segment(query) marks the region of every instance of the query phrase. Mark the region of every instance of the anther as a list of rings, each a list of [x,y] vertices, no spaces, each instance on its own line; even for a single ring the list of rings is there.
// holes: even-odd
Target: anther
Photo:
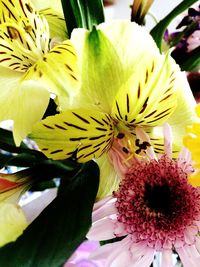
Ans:
[[[129,152],[129,150],[125,147],[122,148],[123,152],[125,152],[127,155]]]
[[[118,133],[117,138],[119,139],[123,139],[125,135],[124,133]]]
[[[9,36],[11,39],[17,39],[19,37],[19,33],[17,29],[13,27],[9,26],[8,25],[7,29]]]

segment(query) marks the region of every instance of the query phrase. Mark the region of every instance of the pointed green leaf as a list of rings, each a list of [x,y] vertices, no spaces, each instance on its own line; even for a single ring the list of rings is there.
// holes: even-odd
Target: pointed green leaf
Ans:
[[[104,13],[102,0],[62,0],[63,11],[65,18],[68,30],[69,35],[70,35],[73,29],[76,28],[85,28],[91,30],[93,26],[93,25],[97,25],[103,22],[104,22]]]
[[[0,149],[2,149],[10,152],[17,153],[28,150],[28,148],[25,143],[22,142],[20,146],[21,147],[16,147],[16,145],[15,145],[12,133],[10,130],[5,130],[7,129],[0,128]]]
[[[97,166],[94,162],[87,162],[69,185],[64,182],[61,183],[57,197],[24,232],[24,233],[15,243],[11,243],[0,249],[0,266],[13,267],[13,266],[28,267],[60,267],[65,261],[85,238],[91,224],[91,214],[98,187],[99,178],[99,172]],[[11,254],[15,256],[10,257]]]
[[[161,51],[162,40],[164,33],[166,29],[172,20],[185,10],[190,7],[190,6],[196,2],[198,1],[196,0],[184,0],[176,7],[163,19],[151,30],[151,34]]]

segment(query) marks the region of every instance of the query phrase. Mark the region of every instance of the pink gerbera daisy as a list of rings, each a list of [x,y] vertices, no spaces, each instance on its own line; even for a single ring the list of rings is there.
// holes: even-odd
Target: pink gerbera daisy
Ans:
[[[147,146],[148,142],[148,136],[140,130],[138,136],[146,145],[146,152],[149,157],[149,161],[142,157],[129,160],[129,165],[126,161],[122,161],[122,157],[120,153],[113,156],[111,152],[111,157],[116,168],[123,177],[117,191],[113,192],[113,195],[96,203],[94,207],[93,218],[93,224],[87,236],[90,240],[106,240],[117,238],[117,242],[107,244],[102,246],[89,256],[95,261],[102,261],[104,267],[149,267],[158,251],[161,256],[160,267],[173,267],[174,265],[172,256],[174,251],[178,254],[184,267],[198,267],[200,260],[200,238],[198,235],[200,228],[200,188],[194,187],[188,183],[187,177],[193,170],[190,163],[190,157],[189,153],[185,148],[176,160],[171,158],[171,145],[170,128],[167,124],[164,131],[165,139],[165,154],[157,158],[153,152],[151,147]],[[134,160],[134,164],[130,165],[131,160]]]

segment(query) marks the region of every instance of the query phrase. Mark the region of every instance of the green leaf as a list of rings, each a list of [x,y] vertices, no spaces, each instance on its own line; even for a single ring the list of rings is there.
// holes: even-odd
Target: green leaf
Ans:
[[[20,161],[22,164],[22,159],[25,158],[23,159],[27,158],[25,161],[24,165],[19,165],[22,166],[27,166],[27,162],[31,162],[34,158],[37,161],[44,159],[46,159],[46,158],[42,152],[34,150],[35,149],[30,149],[26,144],[22,142],[20,146],[16,146],[13,138],[13,134],[11,131],[1,128],[0,129],[0,150],[3,150],[6,152],[10,152],[6,154],[3,153],[2,156],[4,162],[6,162],[11,159],[14,159],[18,156],[14,156],[9,153],[22,154],[24,155],[20,156]],[[2,161],[0,164],[1,165],[2,165]],[[18,165],[17,165],[15,166],[20,166]],[[30,161],[29,159],[30,157]]]
[[[47,189],[54,188],[58,187],[57,186],[55,181],[53,180],[49,180],[51,181],[45,181],[38,183],[30,188],[29,191],[33,192],[38,191],[43,191]]]
[[[105,21],[104,14],[104,12],[102,0],[61,0],[64,14],[68,31],[69,35],[70,35],[73,29],[76,28],[85,28],[89,30],[91,30],[93,26],[93,25],[97,25]]]
[[[176,7],[163,19],[151,30],[151,34],[160,50],[161,50],[163,35],[164,37],[164,33],[171,21],[181,13],[188,8],[193,4],[199,0],[184,0]]]
[[[36,156],[37,155],[31,155],[26,153],[22,153],[17,155],[13,155],[13,154],[8,153],[6,154],[0,154],[0,168],[2,168],[8,166],[25,167],[29,167],[33,165],[37,162],[40,162],[41,160],[41,158]]]
[[[185,54],[183,62],[180,65],[181,69],[184,71],[199,71],[200,67],[200,46],[197,47],[197,48],[193,50],[189,53]]]
[[[27,148],[27,147],[23,142],[20,147],[20,148],[15,145],[12,132],[8,130],[1,128],[0,129],[0,148],[5,150],[8,151],[15,153],[19,152],[17,151],[26,150]]]
[[[16,266],[25,267],[60,267],[85,238],[91,224],[91,214],[98,187],[99,179],[99,171],[97,165],[92,160],[82,166],[82,168],[74,178],[70,186],[65,184],[65,180],[62,181],[57,197],[24,232],[24,234],[18,238],[16,242],[11,243],[5,246],[0,249],[0,266],[12,267]]]

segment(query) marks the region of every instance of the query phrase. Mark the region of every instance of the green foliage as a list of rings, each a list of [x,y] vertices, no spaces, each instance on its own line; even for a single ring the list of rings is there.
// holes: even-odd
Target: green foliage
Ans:
[[[73,29],[78,27],[79,28],[85,28],[89,30],[91,30],[93,26],[93,25],[97,25],[103,22],[104,22],[104,12],[102,0],[72,0],[61,0],[63,8],[63,10],[69,35],[70,35]]]
[[[189,53],[184,56],[183,61],[180,65],[181,69],[184,71],[199,71],[200,67],[200,46],[198,47],[197,48],[193,50]]]
[[[97,165],[93,161],[87,162],[89,163],[84,164],[75,177],[68,183],[63,179],[60,186],[57,197],[24,232],[24,234],[18,238],[16,242],[11,243],[5,246],[0,249],[0,266],[13,267],[57,267],[61,266],[85,238],[91,224],[91,214],[98,187],[99,179],[99,171]]]

